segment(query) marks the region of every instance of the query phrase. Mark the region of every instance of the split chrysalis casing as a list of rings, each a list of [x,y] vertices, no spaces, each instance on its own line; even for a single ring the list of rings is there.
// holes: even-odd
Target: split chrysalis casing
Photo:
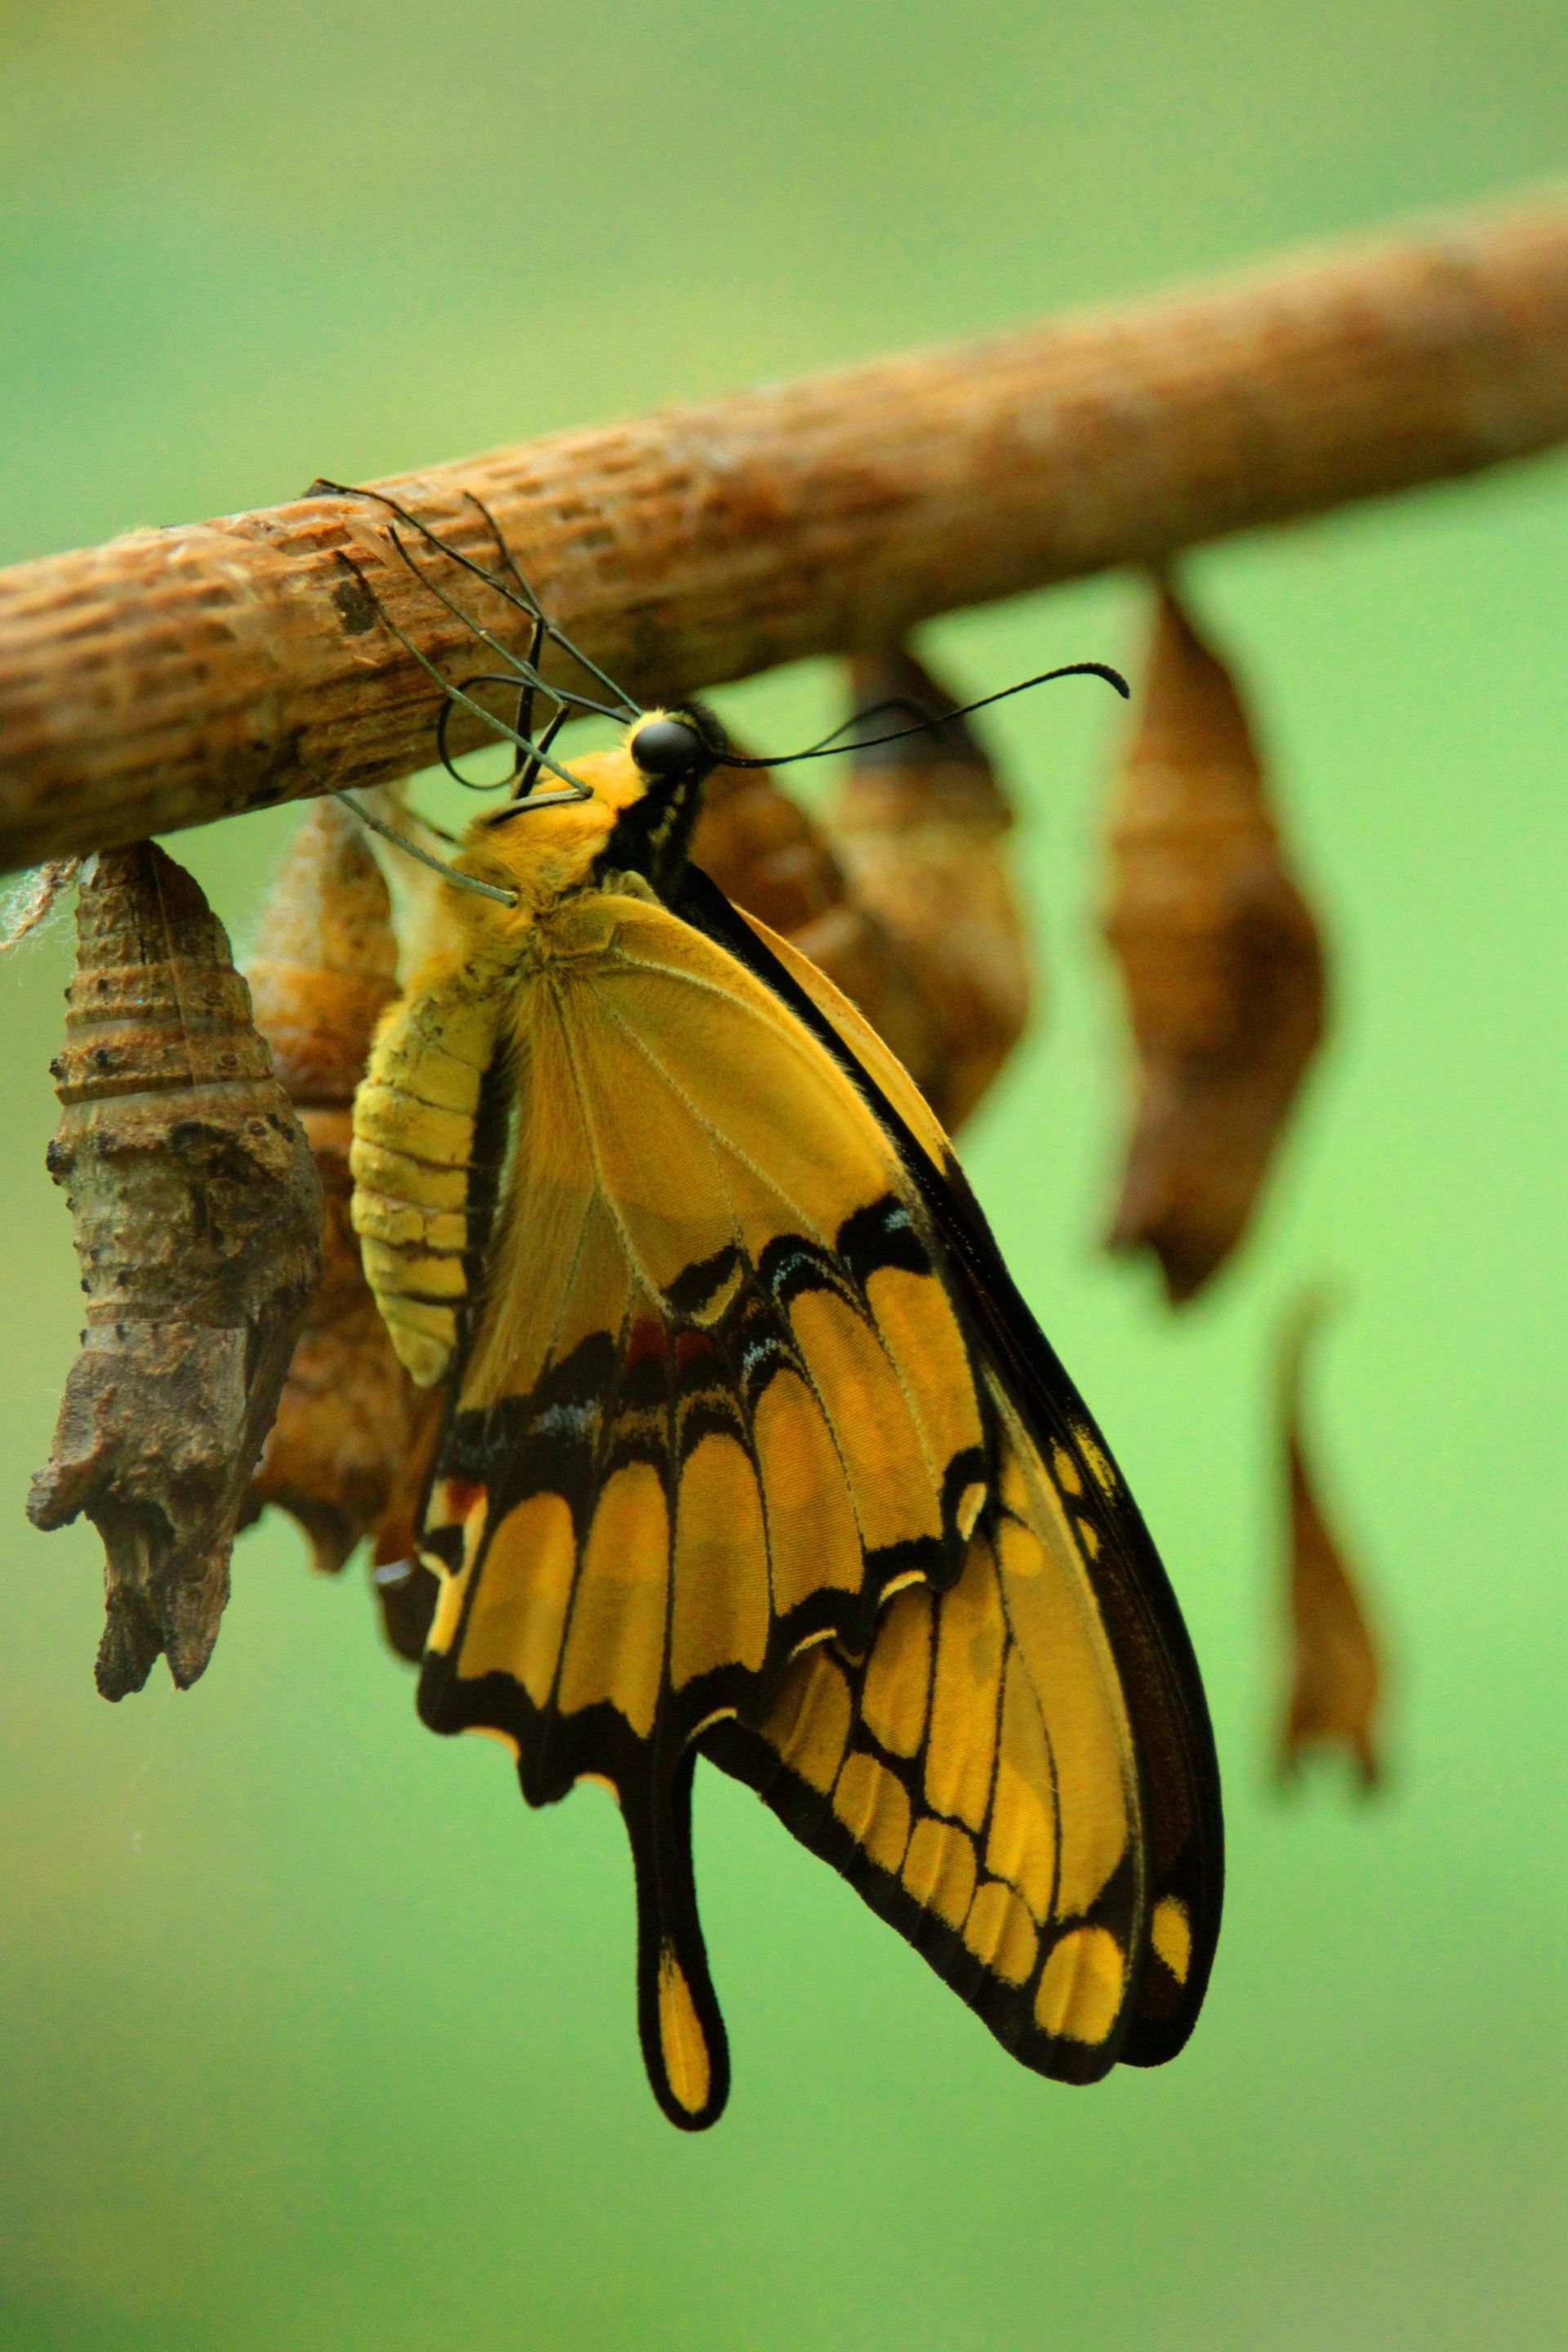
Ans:
[[[82,1349],[68,1379],[49,1462],[34,1480],[27,1510],[36,1526],[53,1529],[86,1511],[106,1545],[107,1619],[96,1670],[100,1691],[113,1699],[141,1687],[161,1651],[181,1687],[206,1666],[229,1588],[229,1556],[250,1473],[272,1418],[300,1312],[320,1272],[321,1191],[305,1138],[253,1024],[247,986],[234,968],[226,934],[192,877],[153,844],[100,853],[84,871],[77,903],[78,961],[68,993],[67,1045],[53,1067],[64,1112],[47,1157],[50,1172],[68,1192],[88,1307]]]

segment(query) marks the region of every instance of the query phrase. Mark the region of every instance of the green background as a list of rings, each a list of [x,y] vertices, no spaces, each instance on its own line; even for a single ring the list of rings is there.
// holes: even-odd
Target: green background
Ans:
[[[0,2344],[29,2352],[584,2352],[601,2346],[1008,2352],[1014,2347],[1558,2347],[1568,2321],[1563,1254],[1567,471],[1550,463],[1201,555],[1189,583],[1249,681],[1335,954],[1336,1032],[1245,1259],[1182,1321],[1092,1247],[1114,1172],[1121,1088],[1117,1003],[1093,929],[1113,711],[1079,688],[1012,704],[994,722],[1021,799],[1050,1002],[967,1151],[1022,1284],[1105,1422],[1171,1563],[1211,1686],[1229,1791],[1229,1918],[1205,2022],[1177,2066],[1076,2094],[1017,2070],[910,1953],[742,1790],[709,1777],[699,1803],[699,1869],[738,2084],[720,2129],[692,2142],[662,2123],[643,2084],[632,2025],[630,1882],[613,1809],[594,1792],[531,1816],[489,1744],[431,1740],[375,1636],[361,1580],[313,1581],[285,1524],[247,1538],[215,1665],[196,1691],[102,1706],[89,1681],[100,1601],[91,1531],[36,1537],[20,1510],[73,1349],[78,1300],[65,1208],[43,1174],[67,929],[2,971],[6,1556],[0,1727]],[[14,3],[0,15],[4,557],[289,496],[319,472],[360,478],[554,426],[1022,319],[1560,170],[1568,130],[1568,18],[1559,2],[902,0],[546,0]],[[1316,1364],[1319,1449],[1398,1660],[1394,1787],[1365,1809],[1329,1773],[1288,1804],[1268,1785],[1279,1527],[1267,1411],[1271,1335],[1298,1285],[1328,1274],[1347,1296]],[[1142,592],[1112,582],[942,625],[925,644],[973,691],[1069,656],[1137,657]],[[180,844],[241,940],[290,820],[267,814]],[[730,697],[764,741],[837,710],[837,681],[812,669]]]

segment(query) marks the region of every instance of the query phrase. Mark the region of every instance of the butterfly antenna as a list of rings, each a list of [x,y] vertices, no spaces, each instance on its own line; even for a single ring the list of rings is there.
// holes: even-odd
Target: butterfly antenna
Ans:
[[[1124,699],[1131,699],[1131,690],[1124,677],[1110,666],[1090,660],[1059,667],[942,714],[931,713],[911,698],[892,698],[857,712],[816,744],[795,753],[765,757],[731,757],[724,764],[740,768],[771,768],[829,755],[837,751],[870,749],[921,734],[939,732],[942,728],[1010,697],[1059,678],[1079,676],[1096,676],[1110,685]],[[838,740],[885,709],[902,707],[921,713],[915,724],[847,744]]]
[[[558,804],[568,796],[556,793],[536,794],[534,791],[538,772],[537,761],[549,748],[558,731],[566,721],[567,714],[561,711],[546,727],[539,741],[534,758],[525,764],[520,772],[517,793],[510,809],[500,813],[491,821],[492,826],[507,822],[510,817],[538,807]]]

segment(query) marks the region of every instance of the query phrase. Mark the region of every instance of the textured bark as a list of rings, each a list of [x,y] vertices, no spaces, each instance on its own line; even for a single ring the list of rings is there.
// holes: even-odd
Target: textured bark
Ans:
[[[1324,1025],[1324,958],[1314,917],[1290,874],[1268,801],[1261,761],[1236,685],[1168,588],[1162,592],[1142,708],[1128,752],[1111,833],[1113,877],[1106,931],[1124,983],[1139,1067],[1139,1087],[1122,1187],[1108,1242],[1115,1251],[1150,1250],[1159,1261],[1172,1302],[1190,1299],[1236,1248],[1256,1205],[1275,1146]]]
[[[399,479],[401,493],[469,552],[485,553],[489,537],[466,494],[483,496],[554,618],[636,694],[664,698],[803,656],[889,646],[922,617],[1128,562],[1157,564],[1185,545],[1526,456],[1568,436],[1568,206],[1559,195],[1289,263],[1225,285],[537,442]],[[335,559],[351,547],[395,615],[432,656],[474,666],[458,625],[400,564],[369,504],[309,496],[291,504],[22,565],[0,576],[0,869],[133,839],[323,788],[395,778],[429,760],[436,691]],[[486,614],[518,643],[515,615],[481,596]]]
[[[107,1617],[96,1670],[100,1691],[111,1699],[141,1687],[161,1651],[181,1687],[195,1680],[209,1658],[229,1589],[229,1555],[247,1483],[272,1417],[301,1309],[320,1270],[321,1193],[305,1139],[251,1021],[248,990],[233,967],[225,933],[192,878],[152,844],[102,854],[83,877],[78,901],[79,964],[68,994],[67,1047],[53,1067],[65,1112],[47,1157],[51,1175],[67,1188],[88,1304],[82,1350],[67,1381],[50,1462],[34,1481],[27,1509],[36,1525],[52,1529],[87,1512],[105,1541]]]
[[[1280,1430],[1289,1494],[1289,1639],[1288,1688],[1279,1743],[1280,1769],[1290,1777],[1313,1749],[1340,1749],[1352,1761],[1365,1788],[1374,1785],[1382,1775],[1382,1706],[1384,1677],[1375,1641],[1358,1587],[1325,1516],[1305,1448],[1302,1423],[1303,1356],[1321,1305],[1310,1300],[1299,1308],[1287,1328],[1280,1353]]]
[[[269,1437],[251,1486],[248,1517],[270,1503],[288,1510],[305,1530],[317,1569],[335,1572],[368,1535],[383,1565],[412,1555],[410,1462],[422,1467],[438,1401],[416,1390],[397,1360],[363,1277],[359,1244],[350,1222],[352,1103],[378,1019],[396,995],[397,945],[386,887],[359,822],[335,800],[308,810],[267,899],[247,971],[259,1030],[269,1045],[278,1076],[294,1101],[320,1174],[325,1211],[321,1279],[307,1306]],[[395,1548],[383,1554],[384,1533]]]

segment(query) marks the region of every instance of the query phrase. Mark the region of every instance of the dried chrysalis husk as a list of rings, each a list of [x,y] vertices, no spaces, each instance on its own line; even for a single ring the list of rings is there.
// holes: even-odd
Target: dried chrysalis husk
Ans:
[[[924,732],[857,751],[828,821],[828,837],[844,868],[856,903],[894,945],[918,1011],[922,1089],[950,1132],[959,1128],[988,1087],[1026,1025],[1032,992],[1031,958],[1010,869],[1007,837],[1014,818],[993,764],[964,721],[951,719]],[[867,725],[868,735],[891,730],[923,712],[945,713],[958,701],[902,648],[855,661],[851,682],[857,709],[893,704]]]
[[[733,900],[787,937],[846,992],[905,1064],[951,1132],[970,1114],[1024,1028],[1030,994],[1029,957],[1010,880],[1004,838],[1012,819],[991,763],[963,723],[950,723],[930,737],[858,753],[826,822],[815,824],[767,772],[721,767],[710,780],[691,855]],[[895,695],[938,712],[951,708],[953,698],[900,650],[856,663],[852,680],[857,708]]]
[[[413,1514],[440,1402],[416,1387],[398,1362],[363,1277],[360,1247],[350,1221],[352,1104],[378,1020],[396,995],[397,943],[386,885],[358,820],[340,803],[324,797],[308,809],[267,900],[247,968],[258,1026],[271,1046],[276,1071],[293,1099],[320,1172],[325,1212],[322,1275],[304,1315],[270,1435],[251,1486],[251,1514],[270,1502],[291,1513],[305,1531],[317,1569],[336,1572],[365,1537],[373,1537],[377,1566],[409,1563],[403,1587],[378,1578],[378,1595],[399,1604],[394,1644],[406,1653],[408,1601],[434,1580],[414,1562]]]
[[[228,1591],[231,1547],[247,1482],[274,1412],[300,1312],[320,1270],[321,1192],[305,1138],[252,1022],[248,989],[234,968],[225,933],[192,877],[152,843],[100,854],[84,871],[77,901],[78,962],[67,1000],[67,1044],[53,1070],[64,1112],[47,1161],[70,1204],[88,1307],[82,1350],[67,1379],[50,1462],[35,1478],[26,1507],[36,1526],[52,1529],[86,1511],[106,1546],[106,1624],[97,1663],[98,1688],[111,1699],[141,1687],[161,1651],[178,1686],[189,1685],[207,1664]]]
[[[1288,1689],[1279,1742],[1280,1769],[1290,1777],[1312,1749],[1342,1749],[1353,1762],[1365,1787],[1371,1788],[1381,1776],[1381,1701],[1384,1678],[1376,1644],[1358,1589],[1324,1515],[1306,1452],[1302,1426],[1303,1361],[1310,1336],[1323,1309],[1321,1300],[1304,1301],[1287,1324],[1279,1359],[1279,1422],[1289,1494],[1289,1648]]]
[[[1112,896],[1105,929],[1125,985],[1141,1080],[1122,1186],[1108,1241],[1113,1251],[1152,1250],[1173,1303],[1188,1300],[1226,1259],[1245,1229],[1303,1073],[1323,1034],[1324,957],[1314,918],[1287,866],[1267,799],[1260,760],[1237,687],[1168,587],[1162,588],[1142,712],[1127,753],[1111,832]]]

